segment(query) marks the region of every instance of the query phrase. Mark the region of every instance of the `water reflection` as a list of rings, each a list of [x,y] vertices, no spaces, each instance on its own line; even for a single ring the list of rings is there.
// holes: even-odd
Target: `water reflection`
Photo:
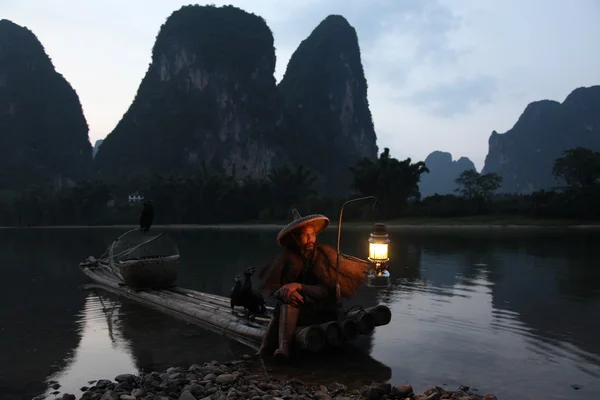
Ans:
[[[118,319],[121,313],[119,300],[88,292],[84,308],[77,316],[81,339],[74,353],[74,360],[69,366],[50,376],[49,380],[57,381],[62,385],[59,390],[64,393],[70,393],[77,394],[81,393],[79,389],[92,379],[113,379],[116,371],[136,371],[128,344],[121,332],[118,325]],[[48,388],[45,395],[49,395],[54,389]]]
[[[73,354],[81,338],[76,316],[84,306],[85,295],[76,290],[81,277],[69,273],[78,257],[77,249],[70,246],[85,245],[86,237],[63,236],[59,237],[48,235],[36,230],[20,231],[0,231],[0,272],[4,283],[0,292],[0,392],[2,399],[13,400],[34,396],[44,391],[46,387],[45,380],[47,376],[66,368],[73,362]]]
[[[493,232],[415,232],[409,240],[421,249],[421,280],[408,286],[415,292],[406,291],[406,282],[391,288],[398,296],[392,297],[394,326],[402,325],[400,329],[376,343],[374,354],[380,352],[383,361],[392,363],[394,371],[410,381],[426,385],[441,381],[457,385],[465,381],[491,389],[500,395],[523,395],[540,398],[540,387],[552,393],[544,393],[544,398],[561,398],[579,396],[569,387],[573,383],[581,384],[593,393],[600,393],[600,338],[598,311],[598,280],[583,282],[579,278],[592,279],[596,278],[594,242],[592,233],[537,232],[508,234]],[[404,358],[419,361],[406,368],[395,364],[389,355],[391,351],[402,352]],[[560,284],[570,287],[584,285],[584,290],[573,289],[567,296]],[[480,377],[485,369],[485,379],[473,381],[473,377]],[[429,380],[422,380],[422,376],[430,376]],[[380,330],[382,336],[390,331]],[[545,382],[539,386],[531,382]]]
[[[356,298],[345,305],[387,303],[394,314],[391,324],[377,330],[358,345],[376,361],[364,369],[364,381],[391,374],[392,383],[410,382],[418,389],[445,383],[452,387],[463,383],[506,397],[559,399],[564,398],[587,398],[600,390],[600,271],[597,267],[596,245],[600,235],[594,232],[550,230],[484,231],[462,230],[436,231],[390,231],[393,286],[387,289],[361,288]],[[116,229],[40,230],[0,231],[0,267],[8,284],[2,291],[0,307],[0,394],[11,400],[44,392],[44,379],[58,379],[65,389],[76,392],[88,379],[113,378],[117,373],[157,369],[236,356],[249,350],[230,340],[104,292],[84,292],[77,287],[86,280],[75,266],[88,255],[101,253],[121,231]],[[179,285],[226,296],[233,282],[233,277],[250,265],[263,265],[280,251],[274,240],[277,231],[213,231],[169,230],[181,249],[182,263]],[[311,380],[333,376],[359,382],[360,367],[370,360],[343,360],[348,365],[320,364]],[[342,251],[365,258],[367,232],[348,230],[343,233]],[[335,228],[325,232],[322,239],[329,244],[335,244]],[[583,390],[573,391],[570,384],[582,384]],[[280,373],[300,373],[292,369]]]

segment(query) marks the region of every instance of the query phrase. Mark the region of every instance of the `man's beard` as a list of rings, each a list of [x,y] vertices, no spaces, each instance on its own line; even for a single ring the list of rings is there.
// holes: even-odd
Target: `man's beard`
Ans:
[[[302,255],[305,259],[312,259],[316,246],[316,244],[314,243],[312,243],[312,247],[307,246],[308,244],[302,247],[301,251]]]

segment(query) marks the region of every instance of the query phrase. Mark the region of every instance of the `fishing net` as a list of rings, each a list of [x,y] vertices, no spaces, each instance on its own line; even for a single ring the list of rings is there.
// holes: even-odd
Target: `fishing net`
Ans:
[[[152,287],[156,288],[172,286],[177,277],[177,272],[180,256],[178,246],[165,232],[144,232],[138,228],[127,232],[112,243],[108,250],[108,263],[112,271],[127,284],[136,287]]]

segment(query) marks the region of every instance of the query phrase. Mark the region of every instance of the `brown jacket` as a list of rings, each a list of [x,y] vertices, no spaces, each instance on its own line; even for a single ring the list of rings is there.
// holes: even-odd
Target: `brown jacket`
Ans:
[[[323,244],[317,244],[312,265],[312,271],[320,283],[316,285],[303,285],[303,291],[309,297],[315,300],[321,300],[335,293],[335,287],[337,274],[336,267],[337,251],[330,246]],[[273,259],[271,263],[262,268],[257,275],[261,281],[263,290],[277,290],[286,283],[296,282],[302,271],[304,263],[301,255],[286,248],[281,254]],[[339,263],[340,272],[339,283],[342,297],[349,299],[354,296],[358,287],[366,281],[366,272],[369,266],[368,262],[360,262],[340,254]]]

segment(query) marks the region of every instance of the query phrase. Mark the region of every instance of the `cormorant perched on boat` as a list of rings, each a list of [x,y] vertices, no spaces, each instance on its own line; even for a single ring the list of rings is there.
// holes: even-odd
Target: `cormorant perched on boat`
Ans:
[[[236,275],[235,279],[235,283],[231,290],[230,295],[231,312],[235,314],[234,307],[237,306],[243,306],[242,295],[242,278],[240,275]]]
[[[252,288],[252,276],[257,269],[257,267],[250,267],[245,270],[244,276],[244,280],[242,290],[243,305],[246,310],[246,316],[250,317],[251,314],[266,314],[266,304],[263,296]]]
[[[143,209],[140,218],[140,228],[143,232],[147,232],[150,228],[153,222],[153,219],[154,215],[152,203],[149,201],[145,201],[143,204]]]
[[[252,288],[252,274],[256,271],[257,267],[251,267],[245,270],[243,283],[239,275],[236,276],[236,282],[231,292],[231,301],[232,313],[234,306],[241,306],[245,309],[247,317],[251,318],[256,315],[265,314],[266,312],[266,304],[263,296]]]

